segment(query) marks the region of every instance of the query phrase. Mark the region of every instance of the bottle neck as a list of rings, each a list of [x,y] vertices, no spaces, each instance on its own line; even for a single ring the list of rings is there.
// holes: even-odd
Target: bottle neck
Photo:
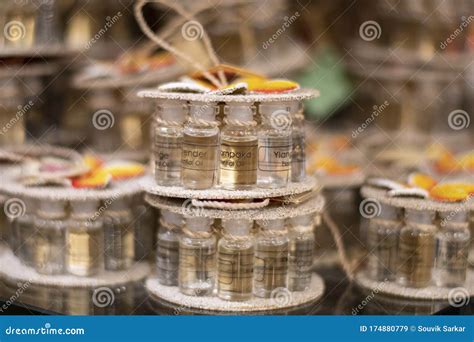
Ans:
[[[193,102],[189,104],[190,118],[191,120],[209,122],[214,122],[217,114],[217,108],[215,103]]]

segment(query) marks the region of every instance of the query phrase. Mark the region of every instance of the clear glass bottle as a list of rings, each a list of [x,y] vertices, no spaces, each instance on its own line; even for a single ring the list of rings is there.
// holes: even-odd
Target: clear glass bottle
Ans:
[[[56,200],[52,201],[44,200],[40,200],[38,207],[37,216],[35,220],[34,228],[35,232],[34,237],[34,247],[32,251],[34,255],[34,267],[38,273],[47,274],[62,274],[65,270],[65,244],[66,246],[65,236],[66,228],[65,219],[67,215],[65,202]]]
[[[219,129],[215,120],[219,108],[213,103],[195,102],[191,102],[189,106],[190,110],[190,117],[183,130],[182,161],[181,165],[182,169],[182,185],[187,188],[194,189],[204,189],[213,187],[216,183],[218,163],[219,139]]]
[[[433,222],[435,218],[435,212],[427,210],[423,210],[405,209],[405,226],[400,230],[397,276],[397,282],[404,286],[417,288],[421,288],[430,285],[432,278],[432,270],[434,265],[435,251],[435,241],[436,227]]]
[[[258,105],[261,118],[261,123],[258,135],[259,154],[257,179],[259,187],[268,188],[277,188],[286,186],[290,178],[292,146],[291,133],[292,135],[290,108],[289,103],[285,102],[270,102]]]
[[[308,289],[311,283],[313,261],[314,259],[315,240],[313,219],[313,215],[302,215],[289,219],[289,258],[288,281],[289,290],[294,291],[304,291]]]
[[[0,81],[0,145],[19,145],[25,142],[25,123],[28,112],[31,108],[31,106],[17,106],[23,102],[20,95],[20,90],[16,81],[16,79],[8,79]]]
[[[241,219],[223,220],[222,223],[224,231],[223,236],[219,241],[218,246],[217,268],[218,280],[218,296],[224,300],[239,301],[249,300],[252,296],[254,256],[254,244],[250,232],[253,225],[253,221]]]
[[[15,248],[13,251],[16,256],[26,265],[31,267],[35,267],[34,251],[35,245],[35,238],[34,215],[29,214],[25,214],[17,218],[12,221],[12,225],[15,232]]]
[[[79,276],[89,276],[97,274],[103,269],[104,261],[104,243],[103,224],[102,220],[96,217],[99,201],[91,200],[85,201],[72,201],[70,217],[66,234],[66,244],[67,248],[66,257],[66,269],[68,273]]]
[[[434,277],[436,285],[442,287],[454,287],[463,286],[466,280],[467,262],[469,251],[470,238],[471,238],[468,226],[468,218],[466,212],[439,212],[440,225],[438,233],[436,235],[436,243],[437,247],[436,262],[434,272]]]
[[[214,289],[216,277],[216,239],[212,232],[211,227],[212,222],[210,218],[192,217],[187,217],[185,221],[185,227],[182,229],[184,234],[180,237],[179,262],[179,287],[181,292],[188,295],[197,296],[204,296],[211,295]]]
[[[124,198],[112,200],[105,213],[104,224],[104,253],[105,269],[113,271],[129,269],[133,265],[135,257],[134,221],[132,215],[129,205],[128,199]]]
[[[256,243],[254,265],[254,287],[253,292],[255,296],[265,298],[270,298],[274,290],[280,288],[287,288],[288,265],[289,249],[289,242],[288,233],[283,219],[276,219],[278,220],[256,221],[260,229],[256,239]]]
[[[181,164],[182,152],[183,130],[183,124],[186,118],[186,114],[187,110],[185,105],[177,101],[164,101],[159,104],[157,112],[158,119],[154,131],[154,166],[155,179],[158,185],[172,186],[181,184]]]
[[[158,240],[157,247],[157,273],[160,284],[170,286],[178,286],[179,264],[179,240],[182,234],[183,219],[182,215],[163,209],[160,212],[161,216],[159,220]]]
[[[304,181],[306,174],[306,166],[305,143],[305,130],[304,126],[305,120],[304,115],[303,106],[302,102],[298,101],[292,101],[290,104],[290,112],[292,119],[292,132],[291,136],[292,140],[291,171],[291,182],[300,182]]]
[[[144,261],[149,259],[153,255],[155,244],[155,239],[150,237],[155,237],[155,232],[156,213],[157,209],[148,205],[143,199],[143,193],[135,196],[133,207],[133,212],[135,231],[135,261]]]
[[[238,103],[231,102],[225,106],[226,113],[225,126],[221,132],[220,159],[220,167],[219,182],[222,187],[228,189],[243,189],[251,187],[255,185],[257,180],[258,144],[258,140],[253,118],[254,111],[252,105],[248,103]]]
[[[402,229],[401,213],[400,209],[386,204],[381,204],[381,210],[378,216],[370,219],[367,234],[367,273],[370,278],[377,281],[394,280],[396,275],[398,251],[398,243],[401,227]]]

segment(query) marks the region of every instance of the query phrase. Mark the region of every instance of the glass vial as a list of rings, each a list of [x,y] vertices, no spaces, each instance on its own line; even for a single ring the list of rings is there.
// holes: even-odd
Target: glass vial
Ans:
[[[34,256],[34,267],[38,273],[47,274],[62,274],[65,270],[65,236],[66,228],[65,219],[67,215],[66,210],[66,203],[61,201],[54,201],[40,200],[39,206],[35,220],[35,242],[33,250]]]
[[[466,212],[443,212],[439,214],[440,224],[439,230],[436,236],[437,253],[436,254],[436,262],[434,272],[434,277],[436,285],[442,287],[456,287],[461,286],[465,283],[467,268],[467,260],[469,252],[470,237],[470,232],[468,226],[468,218]]]
[[[182,185],[187,188],[194,189],[205,189],[213,187],[216,183],[219,142],[219,129],[215,119],[218,109],[215,103],[191,102],[189,106],[190,110],[190,117],[183,130],[182,159],[181,165],[182,169]]]
[[[14,232],[15,236],[14,241],[15,243],[13,251],[16,256],[26,265],[31,267],[35,267],[34,251],[35,245],[35,237],[34,216],[30,214],[25,214],[15,219],[12,221],[12,225]]]
[[[155,226],[157,209],[150,206],[143,201],[143,194],[136,195],[133,207],[133,212],[135,232],[134,242],[135,246],[135,261],[144,261],[149,259],[153,254],[155,246]]]
[[[18,104],[23,103],[20,89],[15,79],[0,80],[0,145],[19,145],[24,143],[26,134],[25,125],[26,118],[31,107],[31,105],[18,106]]]
[[[289,219],[289,258],[288,281],[289,290],[294,291],[304,291],[308,289],[311,283],[313,261],[314,259],[315,236],[314,234],[313,215],[303,215]]]
[[[208,218],[194,217],[188,217],[185,221],[185,226],[183,229],[183,234],[180,239],[179,260],[179,287],[181,292],[188,295],[197,296],[205,296],[213,294],[216,272],[216,239],[211,230],[212,221]]]
[[[259,154],[258,165],[258,183],[260,187],[267,188],[277,188],[286,186],[290,178],[292,148],[291,131],[292,133],[290,109],[289,103],[281,102],[260,103],[259,110],[261,118],[261,123],[258,135]]]
[[[178,286],[179,264],[179,240],[182,233],[183,219],[182,215],[163,209],[160,212],[161,216],[159,220],[158,240],[157,247],[157,271],[160,284],[170,286]]]
[[[405,226],[401,229],[399,243],[399,262],[397,270],[397,282],[404,286],[420,288],[430,285],[432,278],[432,270],[434,265],[435,249],[435,240],[436,228],[433,223],[435,216],[435,212],[426,210],[421,211],[412,209],[405,209]]]
[[[292,119],[292,132],[291,136],[292,142],[291,167],[291,182],[300,182],[304,181],[306,174],[305,136],[304,125],[305,120],[303,110],[303,104],[298,101],[292,101],[290,104],[290,111]]]
[[[154,160],[155,166],[154,171],[157,184],[167,186],[181,185],[181,166],[183,131],[183,126],[186,116],[186,106],[180,102],[172,101],[165,101],[160,103],[156,114],[158,118],[156,124],[154,131]]]
[[[79,276],[90,276],[99,273],[102,268],[104,263],[103,258],[103,226],[102,222],[96,215],[99,202],[97,201],[88,200],[82,202],[78,201],[71,202],[71,218],[68,222],[68,228],[66,234],[66,243],[67,247],[66,262],[66,268],[68,273]]]
[[[394,280],[397,268],[398,246],[400,231],[402,227],[400,209],[386,204],[381,204],[381,210],[379,216],[370,219],[367,234],[367,273],[370,278],[379,281]]]
[[[251,187],[256,184],[257,179],[258,145],[258,140],[253,117],[253,106],[247,103],[229,103],[225,108],[226,113],[225,126],[221,132],[220,159],[220,167],[219,182],[222,187],[228,189],[243,189]]]
[[[224,300],[239,301],[249,300],[252,296],[254,253],[254,246],[250,232],[254,221],[240,219],[242,220],[223,220],[222,223],[224,230],[223,235],[218,244],[217,270],[218,276],[218,296]]]
[[[270,298],[274,290],[278,288],[287,288],[288,265],[289,243],[288,233],[283,219],[276,220],[262,221],[256,221],[260,229],[256,239],[256,246],[254,264],[254,288],[253,292],[256,297]]]

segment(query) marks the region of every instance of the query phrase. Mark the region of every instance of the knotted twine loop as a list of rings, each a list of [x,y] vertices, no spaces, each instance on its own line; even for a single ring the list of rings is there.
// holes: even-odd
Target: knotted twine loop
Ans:
[[[288,235],[288,230],[286,227],[282,229],[272,229],[260,228],[259,233],[262,236],[266,238],[279,237],[280,237]]]
[[[212,237],[213,233],[213,231],[196,231],[186,228],[188,227],[183,227],[182,230],[183,233],[189,237],[193,238],[202,239],[206,239]]]
[[[156,124],[160,126],[177,127],[182,127],[184,122],[180,121],[164,120],[164,119],[157,117],[155,119]]]
[[[167,222],[160,217],[159,222],[160,227],[161,227],[165,228],[169,230],[178,230],[182,229],[182,227],[178,225]]]
[[[253,127],[257,126],[257,122],[253,120],[247,121],[242,121],[233,119],[225,118],[223,120],[226,125],[236,126],[243,127]]]
[[[205,127],[216,127],[220,126],[220,122],[218,121],[211,121],[200,119],[198,119],[194,117],[191,117],[187,119],[189,124],[197,125]]]
[[[142,31],[153,41],[161,47],[192,65],[196,69],[202,72],[204,77],[208,80],[215,86],[219,88],[227,86],[227,81],[224,72],[221,70],[218,71],[219,80],[208,72],[206,67],[201,63],[192,58],[188,55],[177,49],[160,37],[155,34],[145,20],[143,14],[143,7],[148,3],[154,2],[155,3],[159,3],[172,9],[188,20],[193,21],[198,21],[180,5],[176,2],[169,2],[165,0],[138,0],[134,7],[134,15]],[[216,66],[220,64],[215,51],[212,46],[207,32],[203,29],[202,36],[204,44],[211,60]]]
[[[247,202],[239,203],[219,201],[203,200],[192,199],[192,205],[198,207],[204,207],[216,209],[242,210],[249,209],[258,209],[263,208],[269,205],[270,201],[268,198],[258,202]]]

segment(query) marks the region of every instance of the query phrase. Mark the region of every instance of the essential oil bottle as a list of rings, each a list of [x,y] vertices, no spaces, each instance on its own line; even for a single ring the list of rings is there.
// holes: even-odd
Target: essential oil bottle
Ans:
[[[15,255],[25,264],[32,267],[35,267],[34,251],[35,247],[35,234],[36,230],[34,226],[35,216],[36,216],[39,202],[23,196],[20,201],[24,203],[24,215],[11,219],[9,219],[11,231],[10,241],[10,245]]]
[[[386,204],[381,204],[381,210],[379,216],[370,219],[367,235],[368,262],[367,267],[368,276],[377,281],[394,280],[396,275],[398,251],[398,242],[402,225],[400,209]]]
[[[34,265],[36,272],[44,274],[60,274],[65,272],[65,247],[66,243],[65,239],[66,225],[65,219],[67,215],[66,210],[66,203],[63,201],[54,201],[40,200],[37,215],[35,219],[35,227],[34,244],[32,250],[34,257]]]
[[[419,288],[429,286],[432,280],[432,270],[434,265],[435,251],[435,241],[436,227],[433,222],[435,218],[435,212],[427,210],[423,210],[405,209],[405,225],[400,232],[398,265],[397,270],[397,282],[404,286]]]
[[[232,102],[225,106],[226,117],[224,118],[225,125],[221,132],[220,163],[220,169],[219,182],[222,187],[228,189],[243,189],[251,187],[255,185],[257,180],[258,144],[257,134],[253,118],[254,112],[254,107],[248,103],[236,103]]]
[[[272,292],[280,288],[287,288],[288,265],[289,249],[289,242],[288,233],[283,219],[256,221],[260,229],[256,239],[256,244],[254,264],[254,287],[253,292],[256,297],[271,298]]]
[[[178,286],[179,264],[179,240],[182,234],[183,216],[165,209],[160,210],[157,250],[157,273],[160,284],[170,286]]]
[[[155,239],[150,237],[155,237],[156,229],[155,231],[156,214],[157,210],[146,203],[143,198],[143,194],[139,193],[133,197],[132,211],[135,230],[134,238],[135,252],[135,261],[144,261],[150,259],[154,252],[155,244]]]
[[[265,188],[277,188],[286,186],[290,178],[292,147],[292,133],[290,107],[289,102],[272,102],[259,104],[259,108],[261,123],[258,135],[258,149],[259,153],[258,164],[258,186]]]
[[[193,296],[204,296],[211,295],[214,289],[216,278],[216,239],[211,230],[212,221],[208,218],[194,217],[187,217],[185,220],[185,225],[183,229],[184,234],[180,237],[179,262],[179,288],[182,293]]]
[[[74,201],[70,202],[71,208],[70,220],[68,222],[68,226],[66,234],[66,243],[67,247],[66,258],[66,268],[68,273],[79,276],[90,276],[99,273],[104,264],[103,249],[103,229],[102,218],[96,219],[97,209],[100,201],[92,200],[87,201]]]
[[[289,219],[289,259],[288,282],[289,291],[304,291],[308,289],[311,283],[312,269],[314,257],[315,240],[313,219],[313,215],[302,215]]]
[[[466,212],[443,212],[439,213],[439,230],[436,236],[437,253],[436,254],[436,262],[434,272],[434,279],[437,286],[446,287],[454,287],[463,286],[466,280],[467,264],[467,260],[469,252],[470,237],[470,232],[468,226],[468,218]]]
[[[154,131],[154,143],[153,147],[155,168],[154,169],[156,182],[160,185],[171,186],[180,185],[181,181],[181,160],[183,133],[183,124],[186,118],[187,110],[185,104],[177,101],[164,101],[159,104],[157,111],[158,119]]]
[[[253,221],[241,219],[222,220],[223,230],[223,237],[219,240],[218,247],[217,267],[218,281],[218,296],[224,300],[239,301],[249,300],[252,296],[253,273],[254,253],[254,246],[250,232],[253,225]]]
[[[292,120],[292,132],[291,136],[292,140],[291,169],[291,182],[300,182],[304,181],[306,174],[305,135],[304,126],[305,120],[303,110],[303,106],[302,102],[298,101],[291,101],[290,104],[290,113]]]
[[[182,157],[181,168],[182,166],[182,185],[187,188],[192,189],[205,189],[213,187],[217,182],[218,157],[219,145],[219,130],[216,118],[218,108],[214,103],[196,102],[191,102],[189,106],[190,116],[188,122],[185,124],[183,132]]]
[[[107,208],[104,220],[104,241],[105,263],[105,269],[114,271],[129,269],[133,264],[135,256],[135,245],[133,219],[128,199],[122,198],[113,200]]]

